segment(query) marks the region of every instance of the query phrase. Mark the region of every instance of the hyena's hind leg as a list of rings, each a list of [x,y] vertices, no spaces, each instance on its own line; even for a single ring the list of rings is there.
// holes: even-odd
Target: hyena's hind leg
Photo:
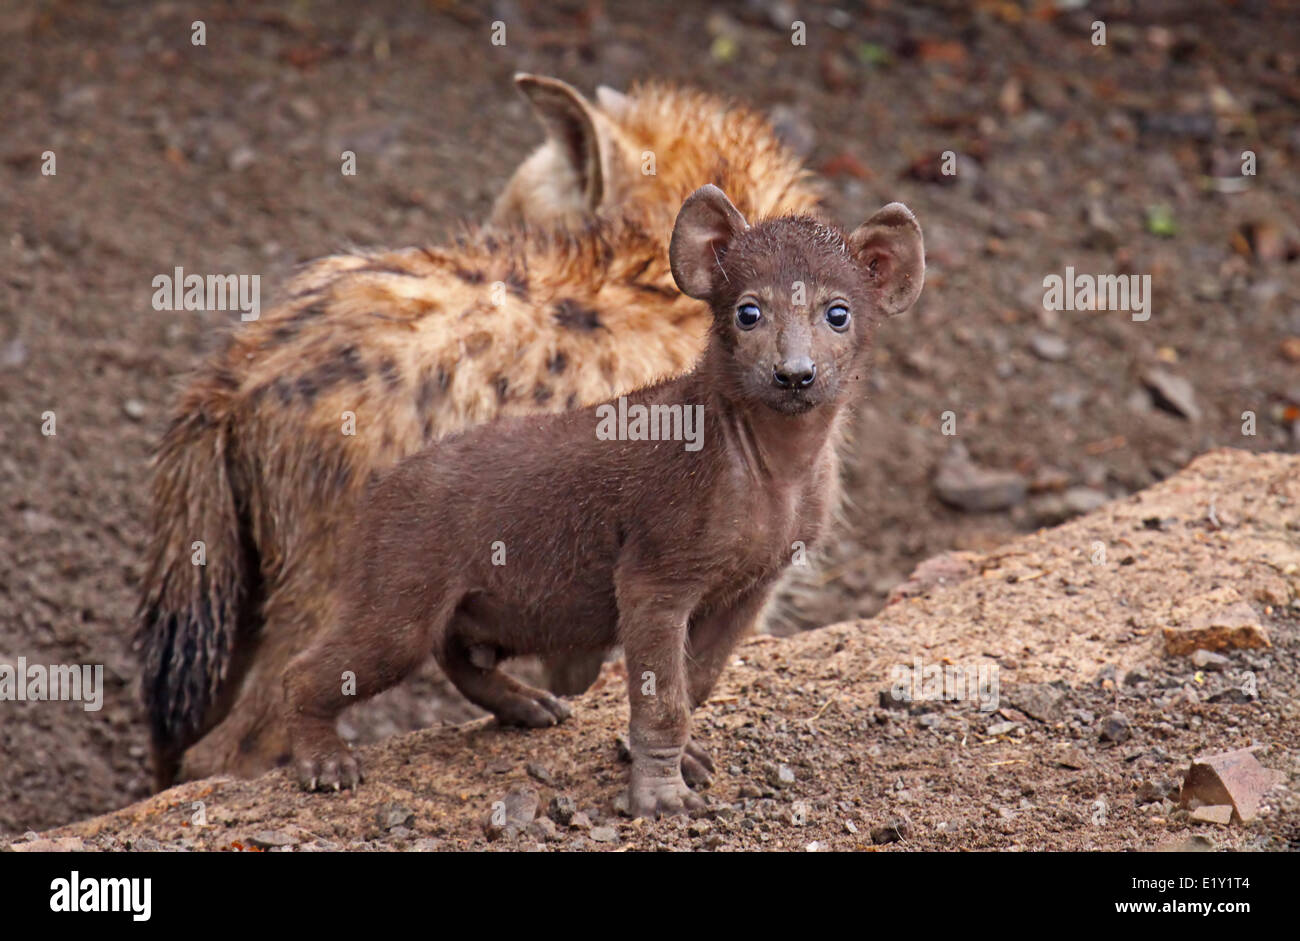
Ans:
[[[472,703],[492,713],[502,725],[520,726],[537,728],[550,726],[565,720],[571,714],[568,706],[550,692],[533,688],[508,675],[499,668],[500,651],[493,645],[476,639],[479,633],[471,616],[461,611],[456,613],[446,634],[433,648],[435,658],[453,684]]]
[[[249,779],[289,762],[291,751],[284,709],[282,680],[287,664],[321,632],[322,626],[336,622],[340,603],[333,592],[324,593],[291,583],[272,586],[263,605],[259,634],[241,647],[241,655],[247,659],[248,666],[233,695],[232,704],[220,722],[182,755],[178,780],[192,780],[226,773]]]
[[[396,602],[385,604],[385,599],[364,598],[343,605],[339,617],[315,637],[307,648],[290,662],[283,676],[284,701],[295,772],[300,784],[307,789],[354,787],[361,781],[361,767],[336,730],[337,715],[349,706],[392,687],[417,670],[426,659],[435,637],[444,636],[455,608],[454,600],[440,601],[431,610],[399,610]]]

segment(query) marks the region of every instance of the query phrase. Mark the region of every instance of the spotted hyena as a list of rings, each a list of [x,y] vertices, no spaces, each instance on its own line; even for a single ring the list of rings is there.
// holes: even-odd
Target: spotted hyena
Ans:
[[[582,407],[689,369],[703,348],[709,309],[675,289],[664,248],[680,201],[705,182],[722,186],[748,218],[814,210],[819,192],[798,158],[779,143],[768,123],[753,112],[695,91],[648,84],[624,94],[601,89],[594,102],[557,80],[519,75],[516,81],[546,128],[547,141],[518,168],[499,199],[490,223],[440,247],[337,254],[309,264],[288,286],[285,301],[234,332],[226,349],[203,364],[181,397],[155,458],[151,542],[143,586],[138,639],[158,784],[217,773],[256,774],[285,759],[289,748],[279,706],[283,667],[337,611],[341,528],[372,475],[450,432],[502,416]],[[206,543],[206,565],[191,562],[194,542]]]

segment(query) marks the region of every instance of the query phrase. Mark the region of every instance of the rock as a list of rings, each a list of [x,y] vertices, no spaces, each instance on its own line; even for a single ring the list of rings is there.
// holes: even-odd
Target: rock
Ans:
[[[584,812],[578,812],[574,814],[569,823],[570,829],[581,830],[590,830],[592,826],[592,822],[589,816]]]
[[[1102,722],[1099,738],[1104,742],[1109,742],[1117,744],[1127,741],[1131,736],[1130,722],[1121,712],[1114,712]]]
[[[265,849],[281,848],[298,844],[301,840],[282,830],[268,830],[255,833],[248,839],[251,845]]]
[[[1080,750],[1076,748],[1068,748],[1061,751],[1055,758],[1056,765],[1073,770],[1081,770],[1087,768],[1091,763],[1087,756]]]
[[[1051,362],[1056,362],[1066,359],[1069,354],[1069,348],[1065,340],[1053,334],[1035,333],[1030,339],[1030,347],[1033,353],[1041,359]]]
[[[382,830],[391,830],[398,827],[413,827],[415,820],[414,811],[407,807],[396,804],[389,804],[379,809],[376,814],[376,824]]]
[[[1137,793],[1138,801],[1143,804],[1160,802],[1177,792],[1178,786],[1170,780],[1162,778],[1158,780],[1145,780],[1138,786]]]
[[[964,446],[956,441],[941,460],[934,481],[934,488],[939,499],[950,506],[969,512],[993,512],[1007,509],[1023,501],[1027,491],[1026,479],[1015,472],[990,470],[979,467],[970,458]]]
[[[1101,491],[1086,487],[1071,487],[1065,493],[1063,498],[1066,510],[1073,516],[1084,515],[1098,509],[1109,501],[1108,495]]]
[[[540,841],[551,842],[559,842],[564,840],[564,836],[559,832],[555,822],[547,816],[535,818],[529,825],[526,830],[529,836]]]
[[[566,795],[554,795],[548,804],[547,813],[548,817],[556,823],[562,826],[569,826],[573,820],[577,812],[576,802],[570,797]]]
[[[257,157],[255,151],[247,145],[240,145],[231,150],[227,157],[227,168],[233,172],[241,172],[252,166],[256,161]]]
[[[1008,734],[1015,729],[1016,724],[1012,722],[1000,722],[989,725],[986,730],[987,734],[994,737]]]
[[[517,837],[535,817],[539,799],[537,793],[530,788],[521,788],[510,791],[499,804],[494,804],[484,824],[484,831],[489,840],[494,841],[503,837],[512,838]]]
[[[1194,389],[1189,381],[1158,367],[1151,367],[1142,374],[1142,381],[1151,394],[1154,402],[1157,406],[1176,415],[1194,421],[1200,421],[1201,413],[1195,402]]]
[[[1193,665],[1198,669],[1210,672],[1221,672],[1229,668],[1231,662],[1228,657],[1218,653],[1198,648],[1192,655]]]
[[[140,421],[146,415],[146,410],[144,404],[136,399],[128,399],[123,404],[122,408],[125,416],[133,421]]]
[[[589,835],[592,840],[599,843],[611,843],[618,842],[619,838],[617,831],[613,826],[596,826],[591,829]]]
[[[537,763],[527,763],[525,769],[529,776],[541,783],[550,787],[554,787],[556,783],[549,770]]]
[[[1188,624],[1181,626],[1165,626],[1163,630],[1166,652],[1174,656],[1193,654],[1196,650],[1217,651],[1239,648],[1262,648],[1271,646],[1267,631],[1250,605],[1243,601],[1193,615]]]
[[[1184,779],[1180,795],[1180,805],[1193,810],[1198,807],[1231,804],[1238,822],[1247,823],[1256,818],[1262,797],[1271,787],[1285,780],[1285,773],[1264,768],[1256,759],[1252,747],[1199,757],[1193,761]]]
[[[1231,822],[1233,811],[1232,805],[1228,804],[1221,805],[1208,805],[1195,808],[1190,812],[1190,816],[1193,821],[1226,825]]]
[[[787,787],[795,783],[796,777],[792,769],[783,764],[769,765],[765,770],[765,778],[768,784],[776,788],[782,788]]]
[[[884,824],[872,828],[870,834],[873,844],[880,845],[896,842],[904,841],[910,838],[912,834],[912,828],[910,820],[902,815],[889,818]]]
[[[1061,718],[1065,692],[1049,684],[1024,684],[1014,687],[1005,695],[1010,704],[1030,717],[1044,723],[1051,723]]]

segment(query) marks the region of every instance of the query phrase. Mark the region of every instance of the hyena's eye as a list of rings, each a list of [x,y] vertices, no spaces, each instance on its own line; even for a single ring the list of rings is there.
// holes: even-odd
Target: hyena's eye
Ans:
[[[846,330],[850,322],[851,316],[847,307],[841,303],[833,303],[826,311],[825,317],[827,322],[834,330],[841,331]]]
[[[736,320],[739,327],[746,330],[752,329],[758,323],[761,318],[761,311],[757,304],[750,302],[746,302],[739,305],[736,312]]]

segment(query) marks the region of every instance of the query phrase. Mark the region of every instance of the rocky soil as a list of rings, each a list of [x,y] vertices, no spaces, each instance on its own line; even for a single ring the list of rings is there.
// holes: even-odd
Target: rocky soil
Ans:
[[[757,636],[740,647],[715,696],[696,716],[695,732],[719,765],[706,815],[660,821],[629,820],[618,811],[627,769],[619,761],[627,714],[622,664],[609,665],[595,689],[575,701],[575,717],[551,731],[502,730],[486,719],[407,734],[360,751],[367,780],[356,793],[303,794],[279,770],[254,781],[214,779],[182,785],[116,812],[15,842],[13,849],[254,851],[510,849],[558,850],[1010,850],[1300,849],[1300,457],[1212,452],[1169,480],[1055,529],[1016,540],[990,553],[949,557],[926,567],[881,614],[785,638]],[[1260,790],[1258,816],[1248,822],[1204,823],[1178,796],[1193,757],[1250,747],[1272,777]],[[974,700],[925,701],[926,689],[900,702],[895,670],[950,665],[989,678]],[[1190,631],[1214,650],[1172,655]]]
[[[1137,742],[1176,757],[1257,737],[1274,743],[1268,695],[1250,703],[1184,702],[1183,685],[1201,697],[1249,667],[1279,686],[1286,670],[1259,671],[1248,658],[1285,657],[1291,623],[1219,571],[1169,552],[1138,594],[1122,591],[1144,568],[1079,568],[1129,602],[1096,600],[1096,639],[1009,606],[995,623],[972,591],[1081,605],[1093,592],[1062,568],[1023,583],[988,577],[872,616],[919,562],[952,550],[943,571],[976,557],[986,572],[1008,540],[1130,498],[1214,447],[1296,452],[1300,415],[1300,21],[1281,3],[1047,3],[739,1],[693,4],[559,2],[230,4],[35,0],[0,8],[0,468],[0,659],[105,665],[105,708],[91,717],[74,704],[0,704],[0,834],[42,830],[121,807],[148,794],[144,731],[129,643],[144,529],[148,458],[185,373],[222,342],[233,316],[153,311],[151,278],[171,270],[260,272],[269,304],[296,263],[350,245],[435,243],[461,218],[483,218],[506,176],[541,136],[509,80],[516,69],[558,75],[587,90],[652,77],[701,86],[763,108],[829,184],[831,213],[851,225],[891,198],[907,201],[925,224],[930,272],[921,304],[881,332],[872,394],[857,432],[862,456],[842,537],[773,626],[778,633],[842,622],[818,635],[754,643],[729,679],[736,700],[711,706],[705,732],[727,758],[715,794],[734,804],[744,781],[761,793],[749,808],[698,838],[838,846],[866,843],[890,813],[908,813],[918,845],[1067,845],[1071,835],[1116,846],[1155,843],[1186,829],[1161,805],[1132,805],[1132,784],[1176,777],[1176,767],[1129,743],[1100,749],[1085,769],[1048,769],[1047,743],[1091,744],[1096,724],[1126,709]],[[556,787],[531,779],[545,800],[567,788],[594,820],[605,819],[621,773],[612,761],[621,696],[614,681],[581,703],[578,722],[545,736],[514,737],[479,727],[425,732],[371,753],[374,790],[300,807],[362,806],[404,778],[383,771],[403,753],[465,755],[465,737],[508,769],[488,779],[447,771],[448,795],[476,780],[455,826],[416,814],[417,839],[475,842],[484,803],[526,783],[523,757],[546,742]],[[965,657],[1000,650],[1007,683],[1069,683],[1059,728],[945,707],[915,717],[876,705],[885,667],[915,652],[908,631],[944,640]],[[1147,651],[1156,627],[1128,623],[1137,608],[1218,588],[1233,588],[1269,622],[1275,648],[1235,654],[1229,673],[1152,670],[1147,680],[1098,686],[1102,666]],[[358,744],[474,714],[432,671],[345,717],[345,731]],[[1152,313],[1045,310],[1043,279],[1066,270],[1152,275]],[[1187,518],[1186,527],[1110,535],[1199,546],[1233,534]],[[229,813],[262,791],[288,799],[271,779],[250,786],[207,782]],[[1284,845],[1277,817],[1261,829],[1215,833],[1216,843]],[[770,752],[795,773],[792,787],[777,788],[744,756]],[[806,828],[776,827],[793,794],[809,804]],[[319,834],[335,843],[369,836],[369,809],[353,828]],[[844,672],[838,680],[781,671],[826,661]],[[1108,828],[1079,827],[1097,800],[1107,800]],[[337,172],[342,149],[360,155],[356,178]],[[193,839],[252,839],[241,824]],[[509,23],[507,47],[489,45],[494,19]],[[208,46],[190,45],[192,21],[206,20]],[[45,411],[58,413],[58,437],[39,433]],[[45,150],[58,153],[57,177],[39,173]],[[806,24],[806,46],[791,44],[794,17]],[[1032,768],[1049,784],[1018,794]],[[1090,41],[1096,18],[1108,24],[1105,46]],[[615,821],[620,846],[642,832]],[[1257,156],[1256,175],[1241,174],[1245,151]],[[1129,550],[1108,542],[1111,567]],[[905,621],[933,610],[935,624]],[[949,151],[958,173],[940,172]]]

